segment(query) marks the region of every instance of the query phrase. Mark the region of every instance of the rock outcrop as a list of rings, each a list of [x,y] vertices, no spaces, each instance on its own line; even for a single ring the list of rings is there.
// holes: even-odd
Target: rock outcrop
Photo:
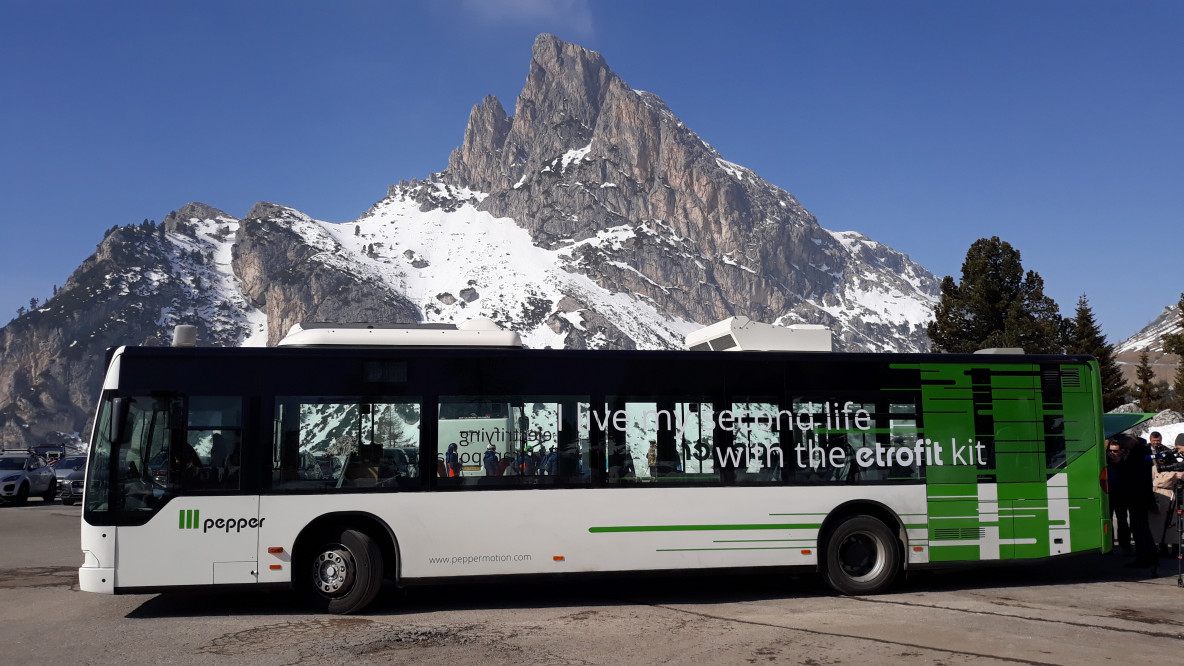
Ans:
[[[251,304],[265,314],[267,323],[267,345],[274,345],[296,324],[307,321],[415,323],[422,319],[418,308],[377,280],[370,278],[349,259],[349,253],[306,216],[292,209],[264,202],[253,207],[241,224],[233,248],[233,271],[242,283],[242,292]]]

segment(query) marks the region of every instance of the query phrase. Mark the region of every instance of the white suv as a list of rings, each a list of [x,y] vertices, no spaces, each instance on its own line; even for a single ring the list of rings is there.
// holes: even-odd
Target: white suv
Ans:
[[[0,499],[6,500],[15,505],[23,505],[30,495],[40,496],[48,503],[53,502],[56,494],[56,477],[53,470],[42,456],[27,452],[4,451],[0,456]]]

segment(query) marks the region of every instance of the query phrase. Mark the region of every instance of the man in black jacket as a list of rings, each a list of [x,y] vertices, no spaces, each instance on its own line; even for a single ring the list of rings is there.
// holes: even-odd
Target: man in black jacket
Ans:
[[[1119,494],[1122,502],[1128,510],[1131,534],[1135,543],[1135,560],[1125,565],[1129,568],[1155,567],[1159,561],[1149,523],[1149,513],[1155,506],[1152,484],[1152,472],[1153,466],[1150,449],[1141,439],[1125,434],[1118,434],[1111,441],[1117,441],[1125,453],[1124,457],[1118,464],[1121,483]]]

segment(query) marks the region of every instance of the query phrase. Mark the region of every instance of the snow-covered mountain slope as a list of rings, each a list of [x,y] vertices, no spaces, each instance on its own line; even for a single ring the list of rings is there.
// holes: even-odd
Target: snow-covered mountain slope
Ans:
[[[161,280],[177,280],[188,298],[175,299],[160,307],[158,324],[163,331],[171,331],[176,325],[201,323],[208,328],[207,343],[229,346],[263,346],[266,342],[266,316],[245,298],[240,280],[232,270],[232,256],[239,220],[220,211],[199,208],[191,204],[174,213],[161,224],[168,260],[174,271],[168,275],[156,274],[146,287],[153,293],[160,292],[156,284]]]
[[[568,271],[573,253],[581,247],[611,244],[619,239],[611,233],[552,251],[534,246],[528,232],[511,220],[476,210],[470,200],[453,207],[423,211],[408,191],[388,197],[355,222],[337,224],[313,220],[294,212],[282,220],[317,252],[314,260],[333,263],[339,270],[350,272],[366,283],[377,283],[404,297],[417,308],[424,322],[457,322],[478,316],[491,318],[507,329],[519,331],[527,347],[563,347],[571,330],[585,335],[588,346],[603,347],[608,335],[618,334],[603,327],[603,322],[583,316],[590,307],[640,346],[650,348],[680,347],[683,336],[700,325],[661,313],[653,304],[636,295],[610,292],[584,275]],[[477,198],[473,193],[458,192],[458,199]],[[444,187],[433,183],[422,187]]]
[[[1170,334],[1177,334],[1182,331],[1180,314],[1178,306],[1168,306],[1151,322],[1141,330],[1126,340],[1115,346],[1115,353],[1148,351],[1153,352],[1163,352],[1163,336]]]

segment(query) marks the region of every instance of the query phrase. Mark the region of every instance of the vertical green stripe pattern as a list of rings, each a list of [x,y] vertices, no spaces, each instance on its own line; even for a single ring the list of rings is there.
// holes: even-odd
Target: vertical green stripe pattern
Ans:
[[[199,510],[181,510],[179,514],[179,529],[196,529],[200,523],[199,516]]]

